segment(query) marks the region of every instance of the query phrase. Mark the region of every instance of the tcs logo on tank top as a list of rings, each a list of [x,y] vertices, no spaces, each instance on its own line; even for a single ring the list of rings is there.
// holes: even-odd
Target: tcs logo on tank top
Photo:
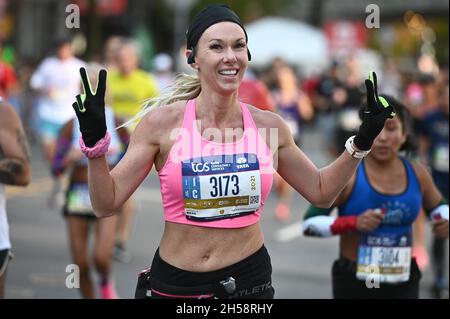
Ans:
[[[193,172],[198,173],[209,172],[210,170],[209,163],[191,163],[192,169]]]
[[[210,163],[191,163],[192,169],[193,172],[197,173],[210,172]],[[251,167],[247,164],[247,160],[245,157],[241,157],[236,160],[236,168],[241,169],[247,168]],[[211,165],[217,165],[220,163],[218,162],[213,162]]]

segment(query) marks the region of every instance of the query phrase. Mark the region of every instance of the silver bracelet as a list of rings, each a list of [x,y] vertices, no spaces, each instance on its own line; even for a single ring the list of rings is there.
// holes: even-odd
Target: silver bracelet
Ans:
[[[368,154],[370,153],[370,149],[366,151],[358,150],[357,151],[354,145],[354,140],[355,136],[350,136],[352,137],[348,138],[345,144],[345,147],[346,149],[353,158],[360,159],[364,158]]]

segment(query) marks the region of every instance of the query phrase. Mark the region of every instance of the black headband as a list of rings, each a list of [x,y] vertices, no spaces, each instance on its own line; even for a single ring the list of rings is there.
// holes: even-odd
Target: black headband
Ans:
[[[188,64],[193,63],[195,54],[194,50],[200,38],[204,31],[212,25],[217,23],[226,21],[233,22],[239,25],[243,30],[245,34],[246,42],[248,42],[248,37],[246,31],[243,26],[239,18],[235,12],[230,9],[227,5],[221,4],[213,4],[207,6],[194,17],[186,33],[187,44],[187,48],[193,51],[188,60]],[[248,51],[249,60],[252,58]]]

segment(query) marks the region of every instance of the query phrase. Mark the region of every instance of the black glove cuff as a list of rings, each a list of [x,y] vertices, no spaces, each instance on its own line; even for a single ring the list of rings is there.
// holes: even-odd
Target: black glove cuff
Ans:
[[[360,135],[359,131],[358,133],[354,139],[354,144],[359,150],[366,151],[370,150],[373,144],[374,139],[366,138]]]
[[[106,133],[106,128],[104,131],[100,132],[99,131],[93,132],[82,132],[83,140],[86,146],[88,147],[92,147],[100,140],[104,137]]]

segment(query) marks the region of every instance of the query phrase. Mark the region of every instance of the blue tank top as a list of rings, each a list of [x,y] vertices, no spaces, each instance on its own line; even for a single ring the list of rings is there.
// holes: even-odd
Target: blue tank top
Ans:
[[[422,205],[422,195],[419,181],[410,162],[402,157],[401,159],[407,172],[407,188],[402,194],[383,194],[374,189],[368,180],[364,164],[364,160],[357,169],[356,181],[352,192],[347,201],[338,207],[339,216],[345,216],[358,215],[369,209],[381,208],[384,212],[384,217],[380,226],[370,234],[372,235],[383,234],[399,235],[400,234],[410,233],[412,225],[419,213]]]

